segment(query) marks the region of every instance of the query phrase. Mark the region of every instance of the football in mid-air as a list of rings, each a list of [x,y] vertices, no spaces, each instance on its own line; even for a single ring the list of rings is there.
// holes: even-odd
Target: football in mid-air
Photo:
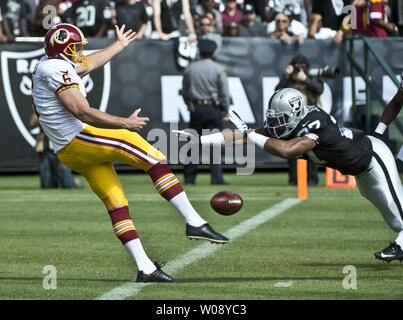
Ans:
[[[219,214],[228,216],[233,214],[237,212],[241,209],[243,205],[243,201],[239,194],[230,191],[221,191],[216,194],[211,198],[210,203],[212,208]]]

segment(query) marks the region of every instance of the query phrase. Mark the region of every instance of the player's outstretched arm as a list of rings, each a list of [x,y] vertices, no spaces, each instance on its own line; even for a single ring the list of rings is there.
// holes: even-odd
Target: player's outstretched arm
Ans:
[[[186,141],[193,143],[199,143],[203,145],[217,146],[224,145],[228,145],[242,143],[243,137],[242,135],[234,130],[227,130],[220,132],[214,133],[207,135],[200,136],[195,132],[193,133],[189,131],[183,130],[171,130],[177,136],[178,136],[180,140]]]
[[[377,133],[382,135],[385,131],[387,127],[397,116],[399,113],[403,104],[403,89],[399,88],[398,92],[395,95],[392,100],[388,103],[383,112],[380,119],[380,122],[377,127],[375,131]]]
[[[297,137],[290,140],[285,140],[270,138],[267,139],[264,145],[263,149],[267,152],[285,159],[292,159],[301,156],[314,148],[316,145],[315,141],[307,137],[303,136],[301,137]]]
[[[259,128],[255,130],[250,130],[247,126],[237,113],[233,111],[229,111],[229,117],[230,121],[234,124],[238,131],[246,137],[247,137],[247,140],[256,145],[265,151],[274,155],[287,159],[291,159],[300,156],[313,149],[316,145],[315,141],[305,136],[301,137],[297,137],[290,140],[284,140],[271,138],[267,137],[264,128]]]
[[[89,106],[87,99],[83,97],[78,88],[70,88],[61,92],[57,95],[63,106],[77,118],[81,121],[90,125],[101,128],[116,129],[127,129],[131,131],[139,131],[146,125],[149,120],[147,117],[139,117],[138,115],[141,109],[136,109],[132,115],[127,118],[114,116]]]
[[[116,24],[115,27],[116,40],[111,45],[88,56],[91,58],[89,67],[80,66],[76,68],[76,73],[82,77],[91,72],[103,66],[108,62],[114,57],[126,48],[132,42],[136,39],[136,33],[131,29],[124,31],[126,25],[122,25],[120,28]]]

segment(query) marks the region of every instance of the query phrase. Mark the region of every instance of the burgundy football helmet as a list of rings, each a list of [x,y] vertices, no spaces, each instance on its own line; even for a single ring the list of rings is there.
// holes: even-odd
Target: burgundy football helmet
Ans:
[[[90,58],[79,53],[83,50],[84,45],[88,43],[88,42],[81,30],[77,27],[71,24],[62,23],[54,26],[48,31],[45,37],[45,49],[46,55],[50,58],[60,58],[67,59],[73,62],[78,65],[88,67],[90,62]]]

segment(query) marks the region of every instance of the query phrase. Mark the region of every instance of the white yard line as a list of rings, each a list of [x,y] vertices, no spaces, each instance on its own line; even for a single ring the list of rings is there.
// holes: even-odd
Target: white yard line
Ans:
[[[236,226],[224,233],[231,241],[246,234],[251,230],[268,221],[295,205],[301,202],[303,200],[292,198],[288,198],[273,206],[264,210],[253,217],[240,223]],[[173,261],[167,263],[164,268],[164,271],[171,275],[176,273],[179,270],[205,257],[219,249],[229,245],[214,245],[206,241],[205,243],[195,248]],[[95,298],[97,300],[121,300],[136,295],[145,287],[156,283],[142,283],[128,282],[111,290]]]

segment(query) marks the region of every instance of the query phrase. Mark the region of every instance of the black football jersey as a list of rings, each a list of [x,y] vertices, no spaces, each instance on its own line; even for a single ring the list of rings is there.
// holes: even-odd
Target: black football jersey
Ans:
[[[65,17],[71,20],[75,25],[81,29],[86,37],[91,37],[95,36],[103,23],[108,22],[111,18],[111,8],[108,0],[100,0],[94,1],[82,0],[74,3],[65,13]]]
[[[360,130],[339,127],[335,119],[330,115],[318,107],[312,106],[308,106],[308,113],[299,123],[291,135],[286,139],[288,140],[296,137],[305,136],[314,140],[317,146],[302,156],[302,158],[311,160],[314,162],[337,170],[344,174],[356,175],[364,171],[368,167],[372,157],[372,146],[371,142],[364,132]]]

